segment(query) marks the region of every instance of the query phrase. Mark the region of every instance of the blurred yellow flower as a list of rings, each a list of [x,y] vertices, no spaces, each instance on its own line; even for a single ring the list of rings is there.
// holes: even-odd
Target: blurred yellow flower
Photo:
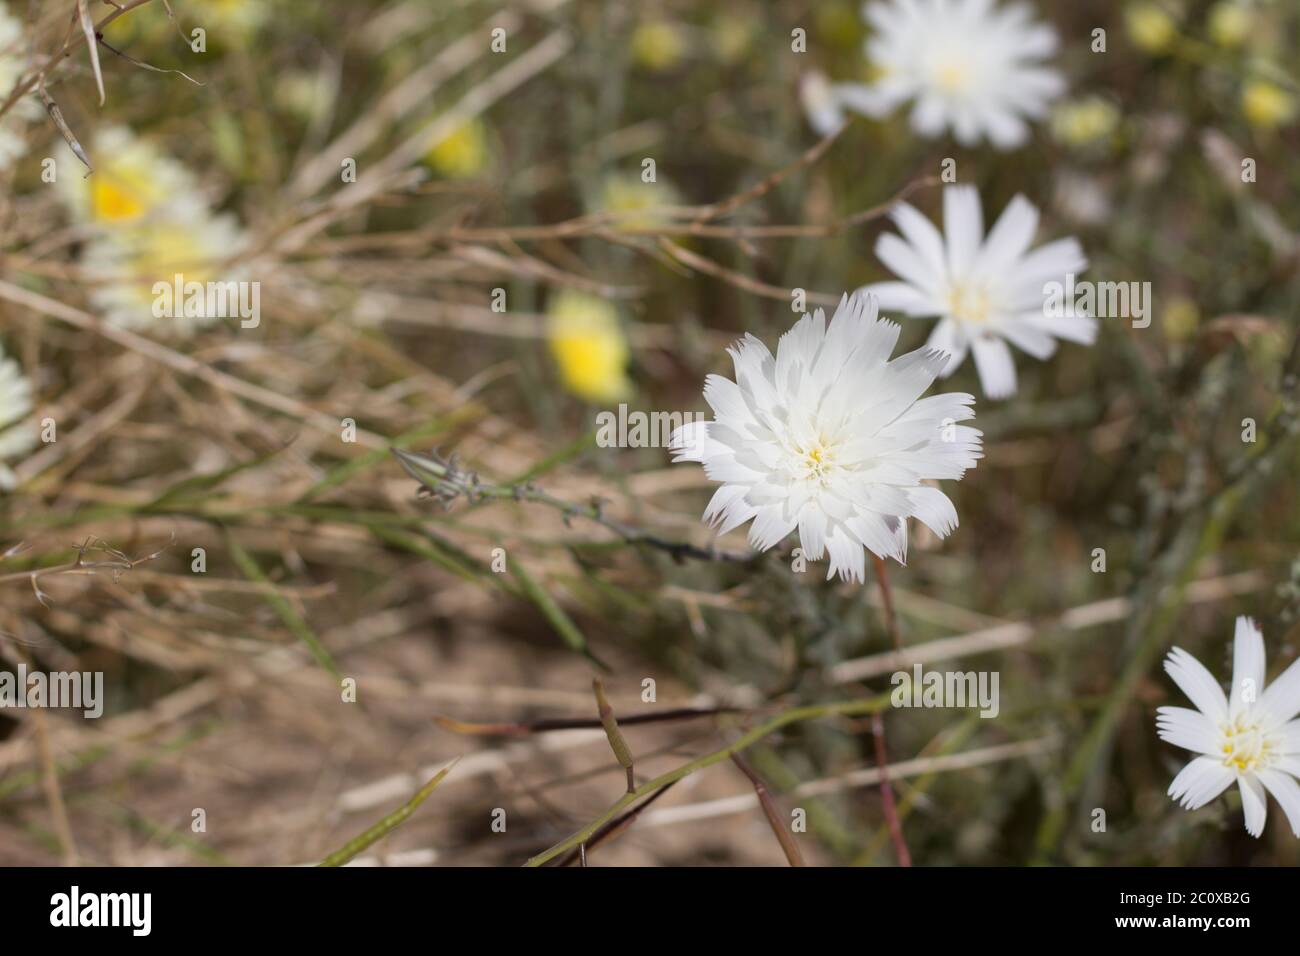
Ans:
[[[547,334],[550,351],[558,366],[564,386],[575,395],[592,402],[614,401],[627,397],[632,387],[626,372],[629,350],[614,308],[605,300],[580,292],[565,289],[555,297],[548,310]]]
[[[1244,86],[1242,94],[1242,108],[1247,120],[1252,126],[1262,129],[1274,129],[1292,120],[1296,112],[1296,100],[1292,94],[1270,82],[1262,80],[1251,80]]]
[[[1156,3],[1144,2],[1129,6],[1125,10],[1125,22],[1130,39],[1141,49],[1149,53],[1156,54],[1164,52],[1170,47],[1177,36],[1177,26],[1172,17]]]
[[[730,64],[737,62],[750,48],[754,35],[754,28],[750,20],[734,14],[723,13],[714,22],[712,32],[712,43],[715,53],[723,63]]]
[[[656,72],[666,71],[677,65],[685,54],[686,42],[682,31],[677,25],[665,20],[650,20],[638,25],[631,38],[631,50],[634,61],[643,68]]]
[[[1080,147],[1108,140],[1114,135],[1120,121],[1120,112],[1114,104],[1098,95],[1061,104],[1054,111],[1051,122],[1051,127],[1054,137],[1065,145]]]
[[[202,11],[193,16],[199,26],[209,26],[204,21],[207,17],[211,17],[212,23],[219,28],[227,28],[235,31],[248,32],[254,30],[262,24],[270,12],[266,0],[209,0],[203,6]]]
[[[1245,41],[1252,27],[1252,19],[1251,12],[1247,6],[1234,0],[1222,0],[1210,10],[1208,18],[1208,32],[1212,41],[1221,46],[1232,48],[1241,46]]]
[[[1199,309],[1193,300],[1184,296],[1175,296],[1163,311],[1161,325],[1166,338],[1174,342],[1181,342],[1193,338],[1200,320]]]
[[[656,182],[646,183],[636,174],[616,174],[605,178],[598,201],[600,211],[619,214],[615,226],[624,229],[642,229],[651,228],[666,221],[667,217],[661,210],[677,203],[677,193],[672,184]]]
[[[449,178],[468,178],[479,174],[486,168],[488,161],[488,142],[486,130],[481,122],[475,119],[464,123],[434,144],[426,155],[427,162],[438,173]]]

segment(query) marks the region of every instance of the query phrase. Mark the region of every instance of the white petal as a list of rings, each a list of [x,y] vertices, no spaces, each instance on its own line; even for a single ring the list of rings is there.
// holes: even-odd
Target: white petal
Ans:
[[[875,246],[875,256],[895,274],[916,287],[920,291],[930,297],[934,297],[942,281],[942,264],[932,262],[924,258],[919,251],[915,249],[894,233],[885,233],[880,236]]]
[[[1266,822],[1267,810],[1264,788],[1255,775],[1244,775],[1237,778],[1242,801],[1246,830],[1252,836],[1258,838],[1262,833]]]
[[[951,500],[939,489],[928,486],[921,486],[907,490],[907,494],[912,503],[912,509],[909,516],[915,517],[941,538],[946,536],[957,528],[959,522],[957,512]]]
[[[913,207],[905,203],[900,203],[893,210],[892,217],[907,241],[919,254],[927,266],[935,275],[943,276],[948,274],[947,261],[943,238],[930,220]],[[967,187],[973,194],[973,187]],[[961,187],[949,187],[950,190]]]
[[[1219,760],[1202,756],[1194,759],[1184,767],[1171,783],[1167,793],[1187,810],[1199,809],[1223,792],[1232,782],[1236,775]]]
[[[1181,707],[1163,706],[1157,709],[1157,725],[1159,737],[1169,743],[1194,752],[1221,758],[1222,734],[1217,726],[1207,717],[1199,711]]]
[[[951,185],[944,189],[944,225],[949,275],[960,277],[965,276],[979,250],[983,237],[983,221],[979,197],[975,187],[968,185]]]
[[[1013,320],[1001,324],[998,331],[1008,342],[1037,359],[1045,360],[1053,354],[1056,348],[1056,344],[1051,335],[1041,329],[1034,323]]]
[[[832,533],[826,538],[826,545],[830,560],[827,579],[838,573],[843,580],[861,582],[865,580],[865,554],[862,544],[851,537],[843,526],[836,526]]]
[[[825,512],[814,504],[810,504],[801,509],[798,524],[800,544],[804,552],[804,556],[810,560],[821,560],[825,553],[826,533],[828,524]]]
[[[983,390],[990,399],[999,399],[1008,397],[1016,392],[1017,382],[1014,361],[1006,343],[999,338],[983,336],[974,339],[971,345],[976,366]]]
[[[1165,670],[1196,708],[1217,724],[1225,723],[1228,715],[1227,700],[1222,689],[1209,671],[1192,655],[1178,647],[1173,647],[1169,653],[1164,666]]]
[[[1265,788],[1272,794],[1284,811],[1294,835],[1300,838],[1300,786],[1294,778],[1282,772],[1269,768],[1258,770],[1256,775]]]
[[[1264,687],[1265,673],[1265,652],[1262,634],[1249,618],[1242,616],[1236,619],[1234,642],[1234,662],[1229,711],[1234,717],[1260,699]]]
[[[1281,724],[1291,720],[1300,712],[1300,659],[1297,659],[1277,678],[1268,686],[1260,697],[1258,706],[1261,713],[1266,716],[1270,724]]]
[[[796,528],[796,519],[784,517],[784,507],[778,504],[759,508],[748,535],[750,546],[757,551],[765,551],[777,544]]]
[[[978,268],[982,273],[995,275],[1011,267],[1028,249],[1034,237],[1038,223],[1038,209],[1021,195],[1015,195],[991,230],[978,257]]]
[[[949,376],[963,363],[969,350],[969,339],[957,321],[945,317],[937,323],[926,342],[926,347],[943,352],[948,355],[947,363],[940,373],[941,378]]]
[[[876,296],[881,312],[902,314],[921,317],[940,314],[942,307],[916,287],[908,283],[899,281],[889,281],[869,284],[860,288],[858,292]]]
[[[1292,720],[1273,732],[1280,741],[1281,753],[1288,754],[1300,754],[1300,720]]]

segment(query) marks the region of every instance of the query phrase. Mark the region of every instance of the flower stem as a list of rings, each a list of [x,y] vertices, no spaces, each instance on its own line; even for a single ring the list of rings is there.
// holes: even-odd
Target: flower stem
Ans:
[[[911,867],[911,857],[904,837],[891,783],[887,773],[888,760],[884,732],[883,720],[877,711],[871,718],[876,760],[880,773],[880,786],[883,810],[894,847],[898,864],[903,867]],[[886,565],[882,558],[873,555],[875,574],[882,593],[882,615],[886,629],[896,652],[901,652],[902,644]]]

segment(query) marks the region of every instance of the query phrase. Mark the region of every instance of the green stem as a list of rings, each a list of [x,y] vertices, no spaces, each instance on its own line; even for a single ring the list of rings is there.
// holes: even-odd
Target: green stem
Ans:
[[[586,842],[603,826],[636,801],[699,770],[728,759],[779,729],[793,723],[829,716],[862,716],[880,712],[889,704],[890,694],[884,694],[879,697],[792,708],[775,716],[742,736],[728,746],[695,759],[646,783],[622,797],[600,816],[577,832],[527,861],[526,867],[538,867],[582,843]]]

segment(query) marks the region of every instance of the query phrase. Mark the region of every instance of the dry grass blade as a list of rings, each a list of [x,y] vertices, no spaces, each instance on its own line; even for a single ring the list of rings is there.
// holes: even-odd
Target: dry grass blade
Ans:
[[[526,736],[554,731],[603,727],[603,721],[598,718],[553,718],[524,722],[466,722],[443,716],[438,716],[433,719],[441,727],[455,733],[474,736]],[[704,708],[676,708],[655,713],[626,716],[619,720],[619,724],[626,726],[672,722],[741,712],[740,708],[722,707]]]
[[[791,867],[802,867],[806,865],[801,852],[791,832],[787,827],[764,781],[740,753],[734,753],[731,758],[733,762],[749,780],[753,786],[758,800],[771,828]]]
[[[77,0],[77,13],[83,33],[85,37],[99,97],[99,104],[102,108],[106,101],[105,89],[98,52],[97,30],[88,8],[88,0]]]
[[[94,167],[87,153],[64,119],[62,111],[46,90],[43,80],[38,85],[38,94],[50,118],[61,136],[75,155],[87,167],[88,173],[94,173]]]

